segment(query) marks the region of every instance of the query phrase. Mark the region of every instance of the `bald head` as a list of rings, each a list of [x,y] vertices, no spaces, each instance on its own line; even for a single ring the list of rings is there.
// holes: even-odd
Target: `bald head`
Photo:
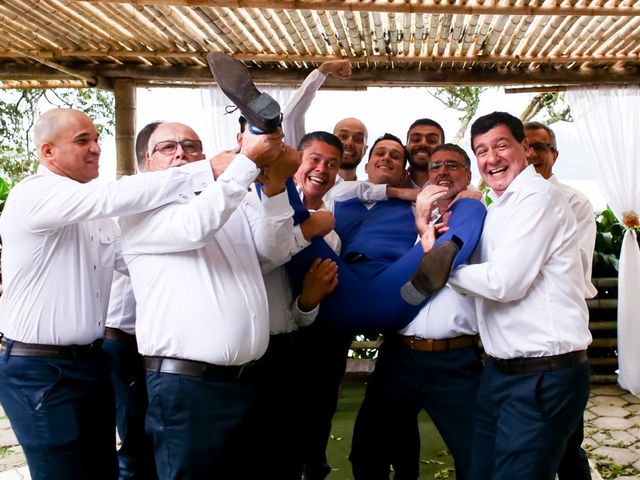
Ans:
[[[101,150],[98,143],[99,135],[90,117],[78,110],[57,108],[46,112],[37,120],[35,127],[35,139],[41,163],[55,173],[72,179],[82,183],[92,180],[98,176],[100,154]]]
[[[341,120],[335,125],[333,133],[339,138],[342,143],[344,148],[344,152],[341,165],[341,170],[355,170],[358,165],[361,161],[367,148],[367,139],[368,133],[366,127],[363,122],[355,118],[346,118]]]
[[[157,127],[150,135],[146,154],[146,161],[143,170],[151,171],[158,170],[163,170],[172,167],[180,166],[191,162],[205,158],[203,153],[201,140],[192,128],[182,123],[161,123]]]
[[[37,120],[34,127],[34,138],[36,146],[39,149],[43,142],[53,142],[63,132],[67,131],[70,125],[80,122],[87,121],[93,124],[92,120],[84,113],[74,109],[56,108],[43,113]]]

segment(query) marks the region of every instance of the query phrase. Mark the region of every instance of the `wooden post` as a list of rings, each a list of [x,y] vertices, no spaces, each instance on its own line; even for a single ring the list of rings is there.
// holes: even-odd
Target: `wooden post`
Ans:
[[[136,174],[135,144],[135,129],[136,97],[135,82],[131,79],[115,79],[113,82],[115,97],[115,113],[116,117],[115,128],[116,152],[117,164],[116,173],[117,179],[123,175]]]

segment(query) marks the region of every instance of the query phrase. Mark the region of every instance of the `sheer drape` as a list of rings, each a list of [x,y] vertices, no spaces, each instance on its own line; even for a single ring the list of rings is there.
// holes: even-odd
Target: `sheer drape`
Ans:
[[[205,119],[207,125],[207,129],[210,134],[213,141],[214,148],[211,153],[217,153],[222,150],[236,147],[236,135],[239,131],[238,119],[240,115],[240,111],[235,111],[229,114],[226,113],[227,107],[233,105],[231,101],[225,96],[217,85],[201,90],[201,97],[203,108],[206,114]],[[279,87],[259,86],[260,90],[269,94],[278,102],[283,110],[296,89],[289,87]]]
[[[619,221],[628,227],[636,224],[640,208],[640,88],[636,86],[618,87],[605,86],[587,89],[580,88],[570,89],[567,95],[576,127],[587,152],[587,158],[609,205]],[[621,386],[635,394],[640,393],[640,252],[635,231],[629,227],[624,235],[619,264],[618,311],[618,350],[619,372],[618,381]]]

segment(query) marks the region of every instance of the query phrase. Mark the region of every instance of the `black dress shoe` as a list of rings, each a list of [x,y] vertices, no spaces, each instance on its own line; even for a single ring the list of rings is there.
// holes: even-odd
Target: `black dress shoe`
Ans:
[[[415,305],[417,305],[421,303],[434,292],[442,288],[448,281],[454,261],[459,249],[458,242],[461,242],[457,237],[453,237],[453,240],[447,240],[423,255],[419,265],[412,277],[401,289],[401,295],[406,302]]]
[[[220,52],[214,52],[206,55],[208,64],[217,83],[223,92],[239,109],[248,122],[253,133],[270,133],[276,130],[281,124],[282,116],[280,106],[277,101],[267,94],[257,90],[245,65],[240,61]]]

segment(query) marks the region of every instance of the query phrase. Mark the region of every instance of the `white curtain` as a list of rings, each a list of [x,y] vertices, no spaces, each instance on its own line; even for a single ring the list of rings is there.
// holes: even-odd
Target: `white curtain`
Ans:
[[[222,150],[236,147],[236,135],[239,131],[239,126],[238,119],[241,111],[237,110],[227,114],[228,107],[233,107],[233,104],[220,89],[217,85],[207,88],[201,89],[201,95],[202,105],[205,112],[205,121],[209,132],[213,141],[214,149],[212,153],[216,153]],[[259,90],[272,96],[280,105],[283,111],[295,91],[294,87],[282,87],[258,86]]]
[[[605,86],[586,89],[582,88],[570,89],[567,95],[575,125],[586,149],[588,160],[609,205],[619,221],[628,227],[637,221],[640,210],[640,88],[636,86]],[[619,364],[618,381],[621,387],[635,394],[640,394],[640,251],[638,247],[636,233],[632,228],[628,228],[624,236],[620,257],[618,288],[618,360]]]

